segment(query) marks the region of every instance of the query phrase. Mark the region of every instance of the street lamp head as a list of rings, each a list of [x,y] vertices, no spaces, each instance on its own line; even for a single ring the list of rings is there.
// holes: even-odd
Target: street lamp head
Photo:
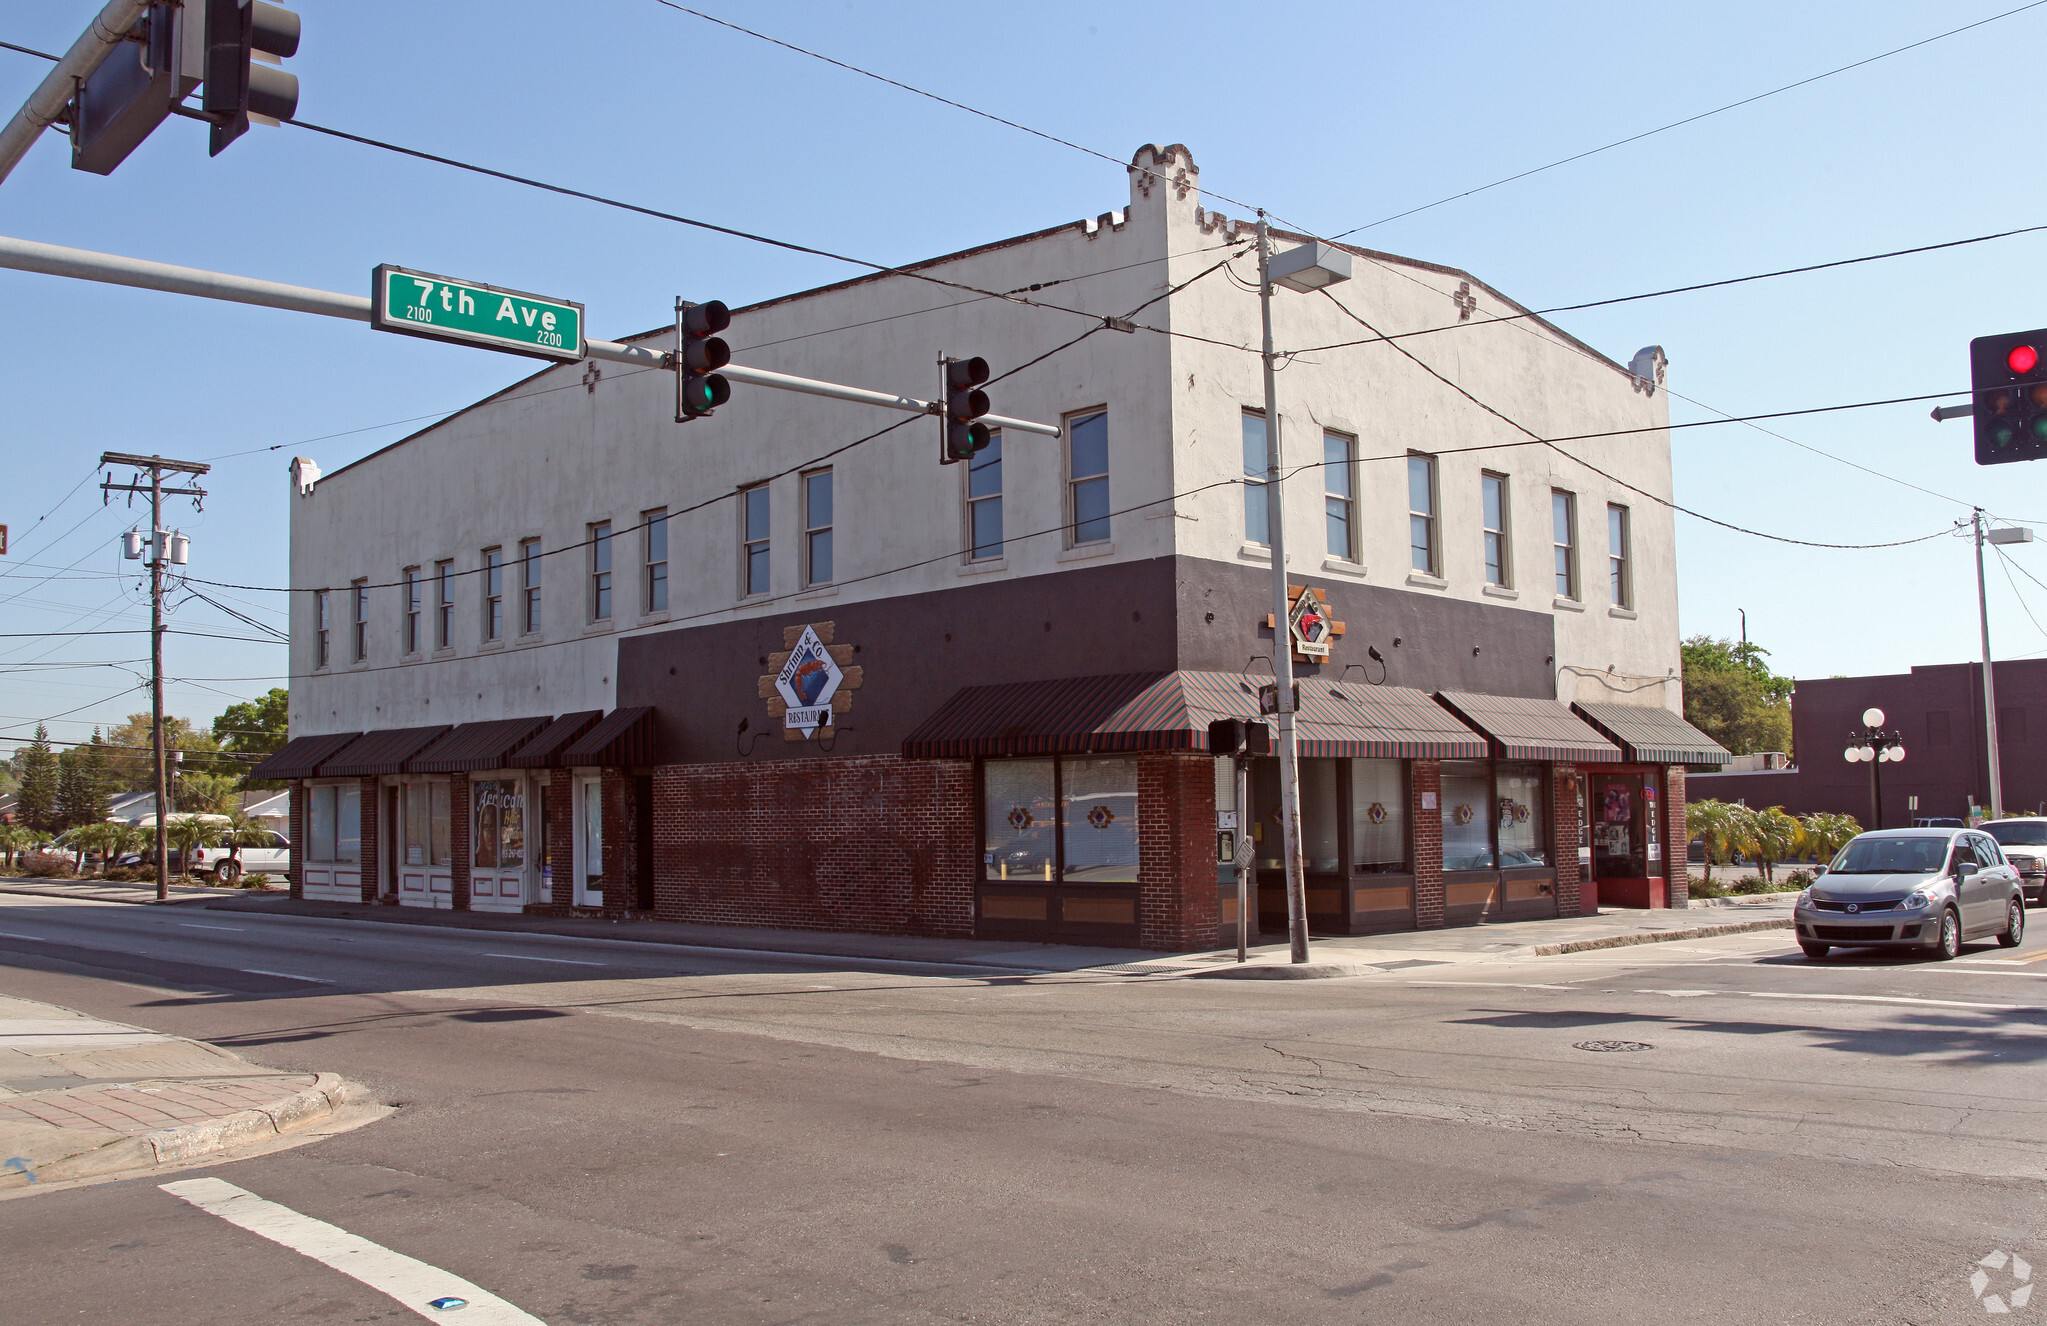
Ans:
[[[1905,759],[1906,753],[1905,748],[1901,745],[1895,745],[1889,748],[1890,757],[1892,762],[1901,762]]]
[[[1881,727],[1885,721],[1885,714],[1880,708],[1870,707],[1863,712],[1862,719],[1865,726],[1873,728]]]
[[[1269,258],[1268,272],[1271,284],[1306,294],[1351,278],[1351,254],[1321,241],[1311,241]]]
[[[1865,763],[1876,759],[1876,749],[1871,744],[1864,744],[1858,748],[1858,758]]]
[[[1860,748],[1851,746],[1844,750],[1843,757],[1845,761],[1852,763],[1859,762],[1862,757]]]

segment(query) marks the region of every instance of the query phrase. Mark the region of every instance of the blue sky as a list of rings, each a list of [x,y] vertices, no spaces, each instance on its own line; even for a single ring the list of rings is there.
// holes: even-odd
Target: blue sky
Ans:
[[[714,13],[1125,159],[1141,142],[1186,142],[1208,186],[1327,235],[2001,12],[2006,4],[1416,5],[941,5],[702,1]],[[301,1],[303,119],[890,264],[1121,207],[1128,188],[1121,167],[789,53],[648,0]],[[1465,268],[1532,307],[1579,302],[2047,222],[2047,182],[2032,168],[2045,6],[1690,125],[1358,234],[1359,243]],[[148,616],[115,546],[130,513],[100,510],[92,466],[103,448],[217,460],[205,513],[173,515],[193,537],[193,575],[247,584],[281,584],[286,548],[286,460],[304,452],[331,470],[522,375],[518,361],[298,315],[0,271],[11,345],[0,365],[0,513],[15,541],[0,569],[0,633],[135,628]],[[51,133],[0,188],[0,233],[352,292],[384,261],[584,300],[593,335],[618,336],[665,322],[676,294],[741,303],[844,277],[854,268],[506,185],[288,128],[259,128],[210,161],[202,125],[170,121],[110,178],[70,171],[64,140]],[[1667,348],[1676,420],[1813,406],[1965,387],[1970,336],[2047,324],[2032,265],[2047,236],[2034,236],[1559,317],[1562,326],[1620,360],[1652,341]],[[2047,470],[1973,465],[1967,423],[1932,424],[1923,404],[1787,420],[1674,433],[1678,501],[1749,528],[1823,542],[1874,543],[1942,530],[1978,502],[2003,519],[2047,523]],[[1794,676],[1853,674],[1971,658],[1976,648],[1972,560],[1958,538],[1884,552],[1828,552],[1772,543],[1678,517],[1683,630],[1753,636]],[[130,673],[103,667],[15,671],[20,662],[131,662],[147,655],[140,635],[0,641],[0,745],[47,715],[62,738],[147,706]],[[173,636],[171,711],[203,719],[285,671],[277,646]],[[2047,591],[1992,562],[1991,607],[1999,656],[2046,652]],[[98,8],[90,0],[0,4],[0,40],[62,51]],[[18,106],[48,66],[0,49],[0,103]],[[251,633],[210,607],[190,602],[174,620],[189,630]],[[228,601],[280,626],[278,595],[250,592]],[[2018,565],[2047,581],[2047,544],[2014,549]]]

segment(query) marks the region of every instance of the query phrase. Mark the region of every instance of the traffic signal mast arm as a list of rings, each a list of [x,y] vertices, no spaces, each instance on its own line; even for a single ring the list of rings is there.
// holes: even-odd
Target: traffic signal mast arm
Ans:
[[[370,298],[0,236],[0,267],[308,313],[368,323],[373,312]],[[902,395],[728,364],[717,372],[732,382],[879,406],[916,414],[940,414],[942,404]],[[669,370],[677,368],[673,354],[621,343],[586,338],[584,358]],[[987,415],[980,420],[990,427],[1058,438],[1063,432],[1058,425]]]
[[[4,180],[46,128],[58,120],[81,82],[90,76],[125,39],[148,7],[148,0],[111,0],[66,53],[0,133],[0,182]]]

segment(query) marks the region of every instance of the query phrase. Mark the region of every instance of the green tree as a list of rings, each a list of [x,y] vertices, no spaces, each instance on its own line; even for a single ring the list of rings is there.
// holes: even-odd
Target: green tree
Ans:
[[[219,842],[229,850],[232,867],[222,878],[223,883],[238,883],[242,873],[239,852],[243,846],[264,847],[270,844],[270,830],[240,809],[228,811],[228,822],[221,833]]]
[[[1711,868],[1717,863],[1724,863],[1731,846],[1730,834],[1735,806],[1712,798],[1689,802],[1685,810],[1689,834],[1703,844],[1705,856],[1704,882],[1711,884]]]
[[[1851,816],[1835,813],[1817,812],[1801,817],[1802,833],[1799,850],[1812,852],[1820,865],[1827,865],[1840,848],[1862,831],[1858,821]]]
[[[212,723],[212,732],[220,751],[243,757],[267,757],[283,747],[288,739],[288,715],[289,693],[285,688],[274,688],[253,700],[228,706]],[[257,761],[253,758],[224,761],[221,771],[246,773]],[[275,789],[284,785],[276,781],[248,781],[244,775],[243,786]]]
[[[41,833],[50,833],[58,828],[58,769],[45,726],[38,723],[32,743],[22,749],[18,765],[20,784],[17,802],[17,815],[26,826]]]
[[[1748,842],[1744,844],[1760,865],[1764,879],[1774,883],[1774,867],[1777,862],[1793,854],[1801,839],[1802,827],[1799,821],[1779,807],[1772,807],[1750,813],[1747,831]]]
[[[105,741],[107,763],[119,791],[128,792],[151,791],[154,787],[151,716],[146,713],[136,713],[109,731]],[[184,768],[188,770],[211,771],[211,763],[205,757],[217,751],[218,744],[211,734],[196,730],[190,719],[167,716],[164,721],[166,749],[188,752]]]
[[[84,806],[88,820],[106,820],[111,812],[111,799],[117,790],[108,758],[108,753],[99,728],[94,727],[90,742],[79,750],[82,769]]]
[[[179,811],[213,814],[226,813],[237,804],[241,780],[231,773],[186,772],[179,777],[175,804]]]
[[[179,878],[189,878],[194,849],[213,845],[219,838],[222,828],[219,824],[190,815],[180,815],[170,819],[166,829],[166,834],[169,844],[179,855]]]
[[[1696,635],[1681,642],[1686,719],[1736,754],[1791,750],[1790,698],[1795,682],[1771,672],[1764,661],[1768,653],[1760,646]]]

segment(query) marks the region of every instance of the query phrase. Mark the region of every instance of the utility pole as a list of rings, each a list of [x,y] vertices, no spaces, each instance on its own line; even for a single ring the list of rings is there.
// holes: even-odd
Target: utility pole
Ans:
[[[125,484],[102,482],[103,493],[118,491],[150,495],[151,536],[148,542],[151,591],[151,631],[152,762],[156,813],[155,830],[156,901],[168,902],[168,784],[164,737],[163,658],[164,627],[162,613],[164,569],[171,559],[171,537],[162,522],[162,501],[165,496],[188,496],[199,506],[207,493],[198,487],[164,490],[163,478],[166,473],[200,476],[210,472],[209,464],[169,460],[162,457],[105,452],[100,464],[131,466],[150,475],[147,486],[138,481]]]
[[[1989,805],[1991,819],[2002,818],[2001,777],[1996,704],[1988,623],[1983,551],[1985,539],[1984,514],[1982,508],[1975,508],[1972,516],[1979,605],[1979,622],[1982,648]]]
[[[1301,854],[1298,761],[1291,640],[1291,610],[1283,525],[1281,429],[1276,402],[1275,355],[1272,327],[1270,249],[1267,218],[1261,208],[1258,213],[1259,282],[1262,325],[1262,357],[1267,459],[1266,500],[1273,583],[1275,706],[1280,767],[1282,837],[1292,963],[1309,962],[1304,863]]]

